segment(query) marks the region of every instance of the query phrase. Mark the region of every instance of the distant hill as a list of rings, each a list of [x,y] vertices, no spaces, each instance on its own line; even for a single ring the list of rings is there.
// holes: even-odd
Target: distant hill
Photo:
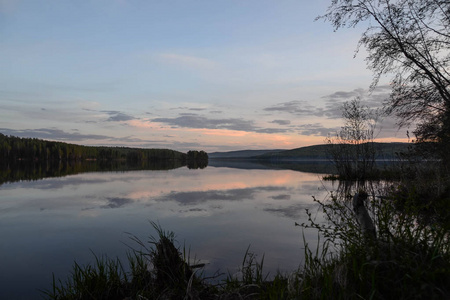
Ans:
[[[307,160],[329,160],[329,150],[332,145],[325,144],[320,145],[316,145],[298,148],[290,150],[248,150],[225,152],[217,152],[209,154],[209,158],[224,159],[246,159],[266,161],[291,161],[298,160],[296,161]],[[375,159],[393,159],[397,158],[397,153],[406,152],[412,144],[408,143],[374,143],[378,151],[378,155]]]
[[[268,153],[254,157],[254,159],[269,160],[330,160],[329,152],[330,153],[329,149],[333,145],[323,144],[321,145],[317,145],[298,148],[290,150],[287,150],[275,153]],[[408,151],[408,147],[413,144],[407,143],[374,143],[377,150],[377,155],[376,159],[396,159],[398,153],[403,153]]]
[[[273,160],[321,160],[328,159],[328,153],[329,145],[314,145],[312,146],[303,147],[290,150],[284,150],[279,152],[273,153],[268,153],[260,155],[253,158],[257,159],[266,160],[266,159]]]
[[[239,159],[250,158],[266,154],[272,153],[276,153],[284,150],[280,149],[277,149],[279,150],[244,150],[225,152],[218,152],[208,153],[208,157],[211,159]]]

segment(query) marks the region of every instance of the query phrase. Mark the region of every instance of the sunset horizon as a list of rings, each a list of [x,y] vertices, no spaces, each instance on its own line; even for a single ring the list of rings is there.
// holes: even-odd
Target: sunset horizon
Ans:
[[[357,98],[370,108],[379,109],[390,94],[389,82],[382,79],[377,87],[371,90],[372,72],[366,68],[364,48],[354,56],[363,28],[334,32],[331,26],[314,18],[325,13],[328,1],[289,1],[281,3],[266,1],[222,1],[211,3],[200,1],[167,3],[122,1],[74,2],[65,1],[54,3],[27,1],[1,1],[0,6],[2,46],[0,50],[0,132],[6,135],[52,140],[83,145],[152,148],[168,148],[185,152],[191,149],[201,149],[208,152],[250,149],[290,149],[324,143],[326,137],[334,135],[343,125],[340,108],[344,102]],[[386,117],[379,122],[377,141],[408,141],[405,128],[399,129],[394,118]]]

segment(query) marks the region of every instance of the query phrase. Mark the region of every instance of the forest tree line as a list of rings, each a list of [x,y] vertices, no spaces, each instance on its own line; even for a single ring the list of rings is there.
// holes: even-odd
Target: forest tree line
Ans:
[[[33,138],[23,138],[5,135],[0,133],[0,157],[2,162],[25,161],[53,162],[58,161],[66,162],[69,161],[76,161],[97,160],[102,161],[125,160],[129,162],[138,162],[168,160],[177,160],[185,163],[197,160],[201,162],[201,165],[208,161],[208,155],[203,151],[189,151],[188,154],[173,150],[167,149],[149,149],[121,147],[87,146],[66,143],[62,142],[50,141]]]

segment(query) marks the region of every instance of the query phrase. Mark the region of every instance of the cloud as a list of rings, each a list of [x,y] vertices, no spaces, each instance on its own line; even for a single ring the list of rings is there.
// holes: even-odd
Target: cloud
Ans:
[[[302,217],[305,213],[305,211],[313,206],[312,204],[295,204],[297,205],[292,205],[287,207],[271,208],[264,208],[263,210],[267,212],[273,213],[280,216],[285,217],[292,219],[298,219]]]
[[[325,103],[324,116],[325,116],[329,119],[338,119],[342,118],[342,103],[337,103],[332,101],[328,101],[330,102]]]
[[[329,119],[338,119],[342,117],[342,106],[344,102],[349,101],[357,97],[361,99],[362,103],[370,108],[375,109],[381,108],[386,100],[389,96],[391,90],[391,86],[380,86],[371,91],[366,89],[359,88],[349,91],[338,91],[322,97],[325,101],[324,106],[322,107],[312,105],[305,101],[294,100],[294,101],[283,102],[263,109],[264,111],[273,112],[289,113],[298,116],[306,116],[325,117]],[[285,125],[276,122],[280,120],[276,120],[271,123],[277,123],[281,125]]]
[[[332,94],[322,97],[334,102],[340,102],[344,100],[348,100],[356,97],[360,97],[364,96],[367,92],[368,91],[361,88],[359,88],[352,91],[338,91]]]
[[[262,128],[260,129],[256,129],[255,132],[258,133],[274,134],[277,133],[286,133],[292,130],[288,129],[284,129],[272,128]]]
[[[325,102],[325,107],[317,107],[309,104],[305,101],[290,101],[288,102],[283,102],[270,107],[264,108],[263,111],[276,112],[280,112],[289,113],[298,116],[305,116],[309,117],[312,116],[317,117],[321,117],[336,118],[337,113],[341,114],[340,109],[340,105],[338,105],[332,101]]]
[[[392,91],[392,87],[389,85],[385,85],[381,86],[377,86],[370,94],[365,100],[365,104],[369,107],[374,108],[379,108],[383,106],[384,104],[389,98]]]
[[[208,108],[198,107],[191,107],[181,106],[179,107],[171,108],[171,110],[182,110],[199,111],[203,111],[207,109]]]
[[[57,140],[68,141],[82,141],[87,139],[102,140],[109,140],[114,138],[107,136],[103,135],[87,134],[81,134],[77,132],[69,133],[59,129],[53,128],[27,129],[21,130],[17,130],[5,128],[0,128],[0,132],[6,135],[10,135],[20,137],[34,138],[45,139]]]
[[[372,90],[357,89],[348,92],[342,91],[337,92],[323,97],[326,101],[325,115],[331,119],[337,119],[342,118],[342,106],[345,102],[350,101],[358,97],[362,104],[373,110],[381,109],[386,101],[389,97],[391,92],[391,87],[386,85],[380,86]]]
[[[239,189],[219,190],[200,191],[182,192],[172,192],[157,199],[157,201],[173,201],[177,202],[182,205],[196,205],[210,201],[241,201],[247,199],[254,199],[256,193],[263,191],[285,191],[287,187],[275,187],[268,186],[264,187],[259,187]]]
[[[265,111],[284,112],[285,112],[297,115],[313,115],[317,112],[317,107],[310,105],[305,101],[288,101],[290,102],[285,102],[277,104],[273,106],[262,109]]]
[[[305,124],[299,125],[296,127],[301,135],[314,136],[320,136],[327,137],[328,135],[336,133],[340,128],[341,127],[328,128],[319,123],[316,123],[312,124]]]
[[[239,130],[247,130],[255,128],[252,121],[235,118],[223,119],[209,119],[205,117],[193,114],[183,114],[178,117],[174,118],[156,118],[151,120],[154,122],[165,123],[174,126],[190,128],[222,129]]]
[[[126,121],[135,120],[136,118],[121,112],[117,111],[102,111],[100,112],[106,113],[111,116],[105,121],[114,122],[121,122]]]
[[[291,123],[291,121],[289,120],[273,120],[271,123],[282,125],[290,125]]]
[[[82,134],[76,131],[74,132],[66,132],[62,130],[53,128],[27,129],[21,130],[17,130],[6,128],[0,128],[0,132],[6,135],[29,138],[36,138],[46,140],[53,140],[67,142],[84,142],[87,140],[95,140],[97,145],[108,145],[109,142],[114,142],[114,146],[130,146],[130,143],[137,147],[142,147],[151,148],[157,146],[169,147],[175,143],[170,143],[165,140],[148,140],[137,138],[132,136],[116,137],[103,135],[87,134]]]
[[[100,113],[104,113],[110,116],[105,120],[108,122],[122,122],[134,120],[139,120],[139,118],[137,118],[122,112],[113,110],[98,110],[87,108],[82,108],[82,110],[90,112]],[[87,122],[91,122],[93,121],[89,121]]]
[[[196,116],[199,114],[191,113],[179,113],[180,116]]]
[[[133,203],[133,200],[127,198],[113,197],[111,198],[107,198],[108,203],[105,205],[99,207],[101,208],[120,208],[128,204]]]
[[[353,99],[359,97],[364,104],[372,108],[380,107],[383,103],[389,96],[392,90],[391,86],[387,85],[376,86],[373,90],[358,88],[351,91],[338,91],[329,95],[324,96],[321,98],[327,99],[327,103],[334,103],[338,102],[342,103]]]
[[[212,119],[206,117],[194,114],[180,114],[180,117],[170,118],[157,118],[150,120],[153,122],[164,123],[176,127],[192,128],[201,129],[221,129],[239,131],[262,133],[283,133],[289,131],[285,129],[269,128],[263,128],[256,126],[253,121],[240,118]]]

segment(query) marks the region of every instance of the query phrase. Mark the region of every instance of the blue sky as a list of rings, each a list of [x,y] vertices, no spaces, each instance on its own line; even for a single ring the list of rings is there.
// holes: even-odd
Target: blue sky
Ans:
[[[389,88],[383,84],[371,94],[367,93],[373,75],[366,69],[364,49],[354,58],[356,46],[363,28],[350,29],[334,32],[331,25],[314,19],[325,12],[330,0],[262,1],[216,1],[60,0],[0,0],[0,132],[10,135],[48,139],[88,145],[104,145],[175,149],[179,150],[202,149],[209,152],[245,149],[293,148],[322,143],[327,135],[336,132],[342,124],[339,109],[343,102],[360,95],[369,106],[379,106],[389,92]],[[385,140],[404,140],[405,129],[398,131],[392,119],[384,119],[379,137]]]

